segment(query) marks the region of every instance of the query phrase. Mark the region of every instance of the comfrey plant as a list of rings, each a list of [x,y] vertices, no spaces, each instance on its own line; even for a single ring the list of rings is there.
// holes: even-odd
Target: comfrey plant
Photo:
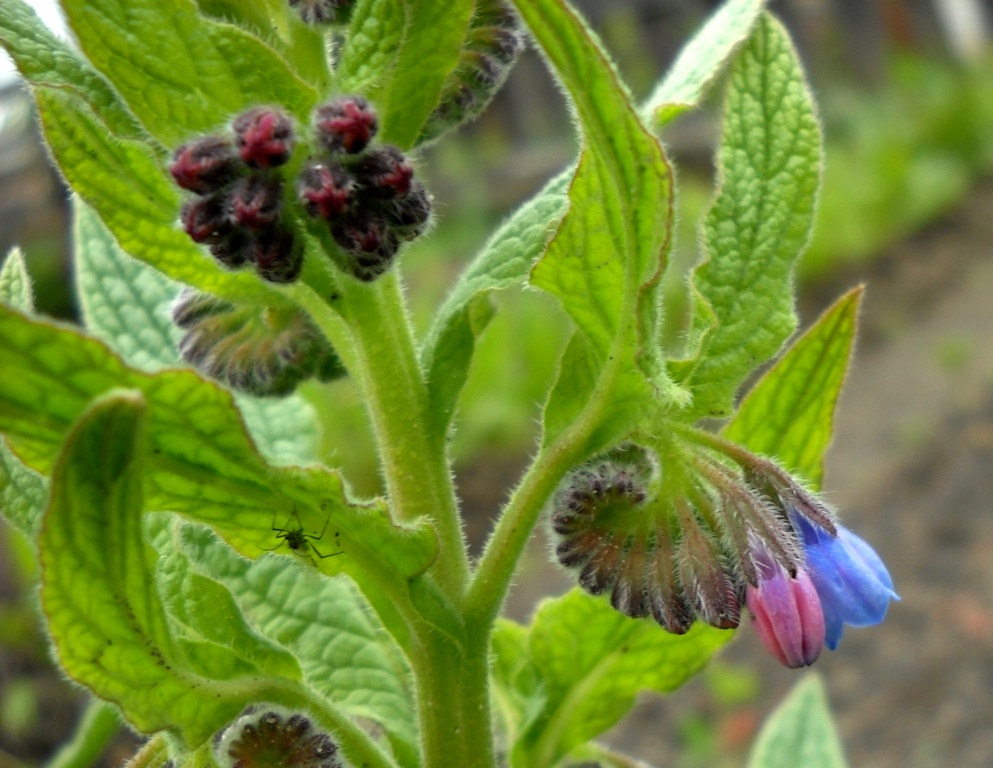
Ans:
[[[632,764],[593,740],[624,717],[640,690],[670,692],[701,669],[748,613],[762,643],[789,668],[809,665],[849,627],[879,623],[895,593],[885,567],[869,545],[842,526],[817,492],[834,409],[853,344],[860,290],[846,295],[782,352],[795,327],[790,273],[811,229],[820,174],[820,131],[800,65],[783,28],[754,0],[729,0],[691,41],[645,104],[636,106],[594,34],[563,0],[258,0],[62,0],[79,51],[53,38],[23,0],[0,4],[0,38],[32,89],[50,154],[73,190],[75,266],[85,330],[35,316],[23,259],[13,252],[0,272],[0,412],[3,514],[37,543],[43,616],[58,664],[99,701],[87,723],[118,715],[149,740],[135,766],[528,766]],[[406,243],[426,236],[434,216],[418,150],[482,111],[526,43],[539,49],[569,102],[582,143],[577,161],[510,217],[465,269],[422,339],[411,332],[400,275]],[[542,412],[541,442],[477,561],[467,553],[447,448],[478,338],[496,311],[489,294],[521,285],[553,296],[573,324]],[[675,217],[675,177],[656,132],[696,104],[727,67],[716,196],[700,227],[705,257],[685,283],[692,311],[680,345],[663,342],[661,290]],[[344,377],[355,383],[375,434],[385,494],[358,499],[341,472],[321,461],[315,413],[335,410],[319,382]],[[557,561],[576,572],[578,589],[541,603],[528,626],[499,617],[521,554],[545,519]],[[738,393],[750,373],[779,356],[742,399]],[[756,753],[784,755],[773,728]],[[819,695],[802,690],[807,721]]]

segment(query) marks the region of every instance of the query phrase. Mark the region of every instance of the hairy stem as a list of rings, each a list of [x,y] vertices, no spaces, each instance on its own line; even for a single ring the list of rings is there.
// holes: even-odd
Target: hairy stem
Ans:
[[[392,514],[398,522],[411,522],[423,517],[431,521],[439,535],[440,555],[432,570],[441,587],[455,600],[461,596],[469,577],[468,559],[444,439],[431,434],[427,387],[418,361],[400,284],[395,269],[371,284],[341,276],[334,285],[315,273],[308,282],[311,291],[298,290],[297,298],[337,348],[343,348],[343,360],[360,385],[376,437]]]

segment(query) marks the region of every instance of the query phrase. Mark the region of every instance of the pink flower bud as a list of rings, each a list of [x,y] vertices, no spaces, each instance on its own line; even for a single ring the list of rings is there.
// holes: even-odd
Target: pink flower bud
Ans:
[[[794,669],[812,664],[819,656],[825,641],[825,620],[818,594],[806,570],[799,567],[795,577],[791,577],[779,562],[773,558],[759,545],[754,557],[759,577],[757,586],[747,585],[746,600],[754,627],[764,645],[783,665]]]
[[[337,163],[310,164],[301,171],[298,186],[298,192],[300,200],[308,214],[313,217],[330,220],[347,211],[354,187],[354,182],[347,172]]]
[[[378,120],[367,99],[357,96],[339,98],[317,108],[314,121],[319,140],[332,153],[342,152],[352,154],[361,152],[370,142],[378,130]]]
[[[242,160],[251,167],[264,169],[277,167],[286,163],[290,156],[294,142],[293,127],[290,118],[278,110],[264,107],[257,107],[247,111],[236,117],[232,124],[239,154]]]
[[[217,191],[235,179],[240,172],[240,163],[232,145],[228,140],[217,136],[204,136],[182,145],[175,150],[169,170],[177,184],[182,188],[203,195]]]
[[[228,200],[229,215],[234,224],[252,230],[258,230],[266,227],[270,227],[278,221],[281,211],[281,185],[278,179],[274,179],[254,174],[238,181],[231,190]]]

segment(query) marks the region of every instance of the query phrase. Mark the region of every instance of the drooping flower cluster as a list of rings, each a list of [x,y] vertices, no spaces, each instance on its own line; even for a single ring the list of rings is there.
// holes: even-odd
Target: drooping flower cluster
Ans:
[[[179,295],[172,309],[173,321],[185,332],[179,344],[180,354],[187,363],[234,389],[258,396],[280,396],[292,392],[300,382],[311,377],[327,381],[343,376],[345,371],[340,359],[307,315],[295,307],[236,306],[217,297],[187,288]]]
[[[651,453],[641,448],[626,448],[572,471],[554,498],[550,524],[558,538],[555,553],[562,565],[579,569],[578,583],[591,594],[609,593],[613,607],[634,619],[650,615],[668,632],[685,633],[696,619],[722,629],[737,627],[744,605],[761,640],[779,661],[792,668],[813,664],[824,645],[836,649],[844,625],[864,626],[881,622],[891,599],[898,599],[885,566],[868,544],[837,523],[834,515],[824,502],[776,464],[712,436],[693,431],[700,441],[671,441],[668,452]]]
[[[246,709],[240,717],[225,729],[214,742],[214,753],[218,764],[230,768],[343,768],[337,745],[329,734],[315,727],[308,715],[289,712],[280,707],[270,706],[254,706]]]
[[[431,216],[431,199],[405,155],[393,145],[373,145],[378,123],[375,113],[364,98],[356,96],[339,98],[318,107],[313,114],[313,145],[301,140],[290,117],[276,108],[254,107],[234,118],[230,134],[201,136],[176,149],[170,170],[178,185],[196,195],[182,207],[181,220],[186,233],[196,242],[207,245],[212,255],[227,269],[253,265],[260,277],[279,284],[297,280],[304,262],[304,216],[324,222],[341,252],[330,254],[342,270],[366,282],[383,274],[392,263],[400,245],[424,232]],[[308,157],[305,161],[290,162],[296,152]],[[296,176],[288,185],[287,174]]]
[[[439,103],[428,119],[422,131],[419,142],[432,141],[444,133],[477,117],[487,106],[503,84],[513,65],[525,47],[524,29],[520,19],[510,5],[502,0],[477,0],[474,14],[457,64],[444,83]]]

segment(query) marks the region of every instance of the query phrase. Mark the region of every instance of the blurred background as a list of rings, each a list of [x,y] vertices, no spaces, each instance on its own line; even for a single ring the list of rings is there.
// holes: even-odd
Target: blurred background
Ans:
[[[826,132],[826,169],[816,233],[798,273],[802,324],[807,325],[848,286],[867,282],[860,346],[841,405],[837,436],[829,456],[825,490],[849,526],[873,544],[888,564],[902,598],[881,627],[848,631],[838,651],[819,661],[852,767],[993,766],[993,436],[993,51],[993,1],[980,0],[780,0],[769,5],[790,27],[809,72]],[[504,216],[571,160],[575,147],[569,118],[540,58],[528,51],[490,110],[477,122],[422,154],[420,167],[437,199],[438,229],[403,257],[416,323],[421,332],[458,273]],[[470,539],[478,547],[534,446],[539,410],[568,328],[561,313],[538,292],[510,292],[496,299],[506,307],[485,335],[464,398],[453,448]],[[742,766],[759,724],[798,677],[769,659],[745,623],[743,630],[706,672],[671,698],[647,698],[608,740],[654,765],[681,768]],[[0,524],[0,768],[20,768],[45,763],[71,731],[86,701],[51,668],[34,612],[31,547]],[[77,315],[69,258],[67,194],[38,140],[30,96],[13,75],[0,75],[0,257],[16,244],[26,252],[40,311],[71,320]],[[701,0],[576,0],[603,38],[636,95],[645,96],[685,42],[718,3]],[[674,263],[684,269],[696,259],[696,226],[712,187],[712,157],[720,120],[719,86],[705,108],[681,118],[664,136],[679,178],[679,226]],[[349,382],[306,388],[325,421],[326,462],[342,466],[357,493],[374,495],[380,487],[364,415]],[[510,612],[523,621],[541,596],[568,588],[566,575],[547,564],[546,546],[538,536],[512,598]],[[673,339],[682,325],[681,271],[672,271],[666,320]],[[102,763],[116,766],[129,756],[138,742],[123,734]],[[56,29],[59,23],[49,4],[34,3]]]

